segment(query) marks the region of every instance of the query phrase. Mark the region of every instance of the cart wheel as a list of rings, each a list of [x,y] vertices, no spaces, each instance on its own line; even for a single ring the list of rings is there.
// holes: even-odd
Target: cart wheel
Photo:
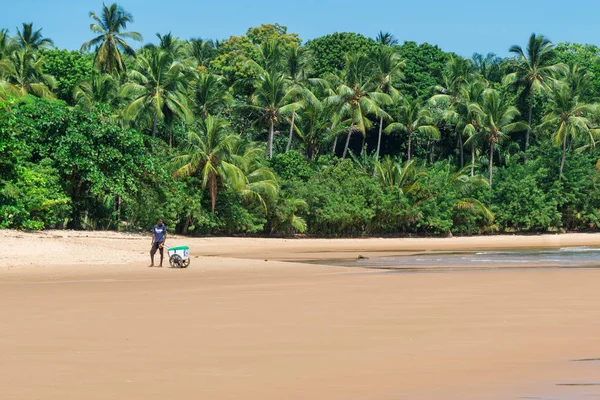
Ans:
[[[180,255],[176,254],[175,254],[171,256],[169,260],[170,266],[173,268],[181,268],[183,264],[183,261]]]
[[[184,260],[183,260],[181,268],[187,268],[190,264],[190,260],[189,258]]]

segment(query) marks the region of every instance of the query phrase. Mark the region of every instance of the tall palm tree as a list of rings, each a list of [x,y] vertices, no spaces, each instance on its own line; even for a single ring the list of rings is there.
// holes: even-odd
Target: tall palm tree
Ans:
[[[134,69],[128,72],[129,81],[123,85],[120,91],[121,96],[130,100],[129,105],[124,109],[123,114],[126,120],[131,121],[141,116],[146,118],[150,117],[152,121],[152,136],[156,138],[157,125],[158,121],[167,118],[171,115],[184,119],[190,118],[191,112],[188,106],[186,88],[188,80],[187,70],[183,64],[173,60],[172,56],[160,49],[151,49],[141,54],[137,57]],[[172,145],[172,119],[169,119],[170,141]]]
[[[343,121],[339,120],[339,114],[331,107],[327,107],[325,102],[318,100],[307,104],[299,117],[295,126],[295,131],[302,140],[306,151],[307,158],[312,161],[322,147],[331,139],[334,138],[347,131],[349,124],[349,120]]]
[[[600,129],[593,127],[593,118],[596,117],[597,110],[597,106],[587,104],[582,102],[576,88],[571,87],[568,83],[562,82],[557,82],[552,85],[549,100],[549,111],[542,120],[541,129],[547,131],[551,132],[555,145],[562,146],[562,156],[559,173],[559,177],[562,178],[567,149],[567,142],[568,138],[575,139],[582,137],[592,146],[594,146],[596,139],[600,133]]]
[[[82,45],[81,50],[87,51],[95,47],[95,65],[102,73],[120,73],[126,71],[126,66],[123,57],[121,53],[134,57],[135,52],[125,39],[131,39],[137,41],[142,41],[142,35],[136,32],[122,32],[127,26],[127,24],[133,22],[133,16],[115,3],[110,6],[103,5],[101,17],[94,12],[90,12],[90,16],[95,22],[90,25],[91,31],[100,35]]]
[[[296,100],[302,103],[304,108],[309,104],[318,102],[318,99],[309,88],[324,88],[328,86],[325,80],[318,78],[311,78],[311,64],[313,60],[309,51],[304,47],[297,45],[293,45],[284,54],[284,71],[287,77],[297,94]],[[290,150],[293,138],[293,134],[295,127],[296,111],[293,109],[291,118],[288,141],[286,148],[286,152]]]
[[[405,98],[402,101],[394,118],[395,122],[391,123],[385,130],[386,133],[404,133],[407,137],[407,162],[411,162],[412,148],[412,139],[414,134],[419,133],[437,139],[441,136],[438,129],[433,123],[433,118],[431,113],[428,109],[424,107],[419,99],[409,100]]]
[[[289,81],[283,74],[276,72],[268,72],[264,71],[258,78],[255,84],[255,90],[250,99],[249,109],[259,114],[259,120],[266,123],[269,128],[268,140],[266,150],[266,155],[270,160],[273,155],[273,150],[274,128],[284,117],[290,115],[302,107],[302,103],[295,100],[299,91],[291,85]]]
[[[222,77],[206,72],[200,72],[192,82],[190,98],[191,97],[193,101],[193,107],[196,112],[204,118],[210,115],[215,115],[220,111],[232,105],[234,101],[232,96],[229,90],[223,82]]]
[[[479,111],[481,114],[481,128],[489,143],[489,186],[492,187],[493,177],[493,158],[495,146],[497,144],[511,132],[521,131],[528,128],[527,124],[521,121],[514,120],[521,115],[516,107],[512,106],[502,93],[493,89],[487,89],[483,95],[483,99]]]
[[[381,44],[385,46],[393,46],[398,45],[399,41],[398,40],[394,35],[389,32],[386,32],[380,31],[376,37],[375,40],[376,42]]]
[[[388,95],[394,100],[400,99],[400,94],[395,85],[405,78],[402,69],[406,67],[406,63],[400,59],[400,56],[389,47],[380,47],[373,53],[373,63],[375,79],[379,91]],[[384,116],[381,114],[379,121],[379,127],[377,147],[375,160],[377,161],[379,157],[384,120]]]
[[[473,78],[473,68],[471,64],[468,60],[458,57],[452,57],[448,61],[442,75],[442,84],[434,87],[434,89],[438,94],[432,96],[431,100],[434,104],[441,100],[447,102],[449,107],[453,108],[460,99],[460,95],[462,87]],[[460,153],[460,163],[462,169],[464,162],[464,144],[462,132],[458,130],[456,132],[458,145]]]
[[[54,97],[52,91],[56,86],[56,79],[51,75],[44,73],[43,68],[44,58],[37,53],[23,49],[13,53],[7,58],[0,61],[0,77],[4,77],[4,81],[0,81],[0,83],[6,92],[21,96],[28,94],[32,94],[38,97]]]
[[[180,40],[170,32],[161,36],[160,32],[155,34],[159,40],[159,45],[149,44],[144,47],[148,48],[155,48],[157,47],[169,54],[176,60],[182,59],[186,52],[184,46],[184,42]]]
[[[214,41],[198,38],[196,39],[190,39],[186,45],[186,49],[188,57],[196,62],[197,69],[202,69],[206,71],[208,70],[210,62],[216,56],[217,52],[216,46]]]
[[[191,131],[181,147],[181,154],[175,158],[176,165],[180,167],[174,173],[174,177],[183,177],[198,174],[202,181],[202,189],[208,188],[211,200],[211,212],[215,210],[218,187],[224,186],[228,183],[238,187],[244,182],[244,172],[232,162],[231,157],[232,149],[237,139],[236,135],[230,133],[228,123],[224,120],[209,116],[205,119],[198,120],[198,132]]]
[[[520,45],[514,45],[508,50],[518,58],[517,71],[510,74],[505,77],[505,81],[523,89],[522,96],[529,98],[528,127],[526,131],[525,150],[528,151],[530,134],[535,92],[541,91],[547,89],[550,79],[553,74],[559,73],[565,69],[565,64],[553,64],[554,46],[552,42],[542,35],[537,36],[534,32],[530,37],[529,41],[525,50]]]
[[[19,49],[22,50],[36,51],[40,49],[45,48],[52,47],[54,44],[52,40],[48,38],[43,37],[42,32],[41,34],[42,29],[34,30],[32,23],[22,23],[22,30],[17,27],[17,36],[15,37],[15,41]]]
[[[342,157],[345,158],[347,153],[351,135],[355,132],[361,133],[364,139],[366,136],[367,130],[371,128],[372,123],[367,116],[371,116],[389,118],[389,116],[382,108],[383,105],[392,103],[390,96],[377,90],[377,85],[369,74],[368,66],[369,66],[368,60],[364,54],[350,54],[346,56],[346,68],[340,78],[336,76],[332,77],[336,84],[335,94],[326,99],[326,105],[336,107],[343,119],[349,119],[351,122],[349,127]]]
[[[471,176],[474,176],[476,144],[480,137],[481,131],[481,119],[480,106],[483,100],[483,95],[487,87],[487,83],[481,77],[473,79],[462,86],[458,97],[452,108],[449,109],[444,118],[452,122],[456,128],[459,135],[467,136],[466,144],[470,144],[471,150]],[[463,160],[461,155],[461,168],[463,168]]]

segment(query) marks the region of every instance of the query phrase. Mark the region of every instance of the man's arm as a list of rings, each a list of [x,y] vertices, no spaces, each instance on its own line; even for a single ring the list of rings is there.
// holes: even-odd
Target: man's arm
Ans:
[[[154,244],[156,236],[156,233],[153,227],[152,230],[152,244]]]
[[[167,229],[165,225],[165,227],[162,241],[163,245],[164,244],[166,240],[167,234]]]

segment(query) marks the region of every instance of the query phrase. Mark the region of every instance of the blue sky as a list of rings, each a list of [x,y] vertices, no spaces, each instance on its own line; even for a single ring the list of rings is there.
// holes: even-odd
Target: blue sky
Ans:
[[[567,41],[600,45],[600,24],[596,23],[600,12],[600,2],[591,0],[568,1],[552,0],[479,0],[414,0],[344,1],[322,0],[290,0],[284,1],[262,0],[197,1],[191,0],[122,0],[118,3],[134,15],[135,22],[127,28],[142,33],[146,42],[156,41],[155,32],[166,33],[170,31],[181,38],[199,37],[221,39],[245,33],[248,27],[277,22],[288,27],[288,31],[298,33],[302,39],[306,40],[334,32],[352,31],[373,37],[381,30],[393,33],[401,42],[406,40],[436,44],[446,51],[452,51],[467,57],[474,52],[492,52],[505,57],[511,44],[524,44],[532,32],[546,35],[555,43]],[[43,28],[44,35],[53,39],[59,48],[75,49],[94,36],[89,30],[89,11],[100,12],[103,2],[98,0],[0,0],[0,27],[9,28],[12,34],[21,22],[33,22],[35,26]]]

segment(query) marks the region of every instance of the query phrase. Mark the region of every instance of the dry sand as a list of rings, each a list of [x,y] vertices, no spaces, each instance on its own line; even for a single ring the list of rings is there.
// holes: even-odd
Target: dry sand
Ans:
[[[293,262],[436,251],[540,247],[600,246],[600,235],[516,236],[439,239],[376,239],[298,240],[235,238],[169,238],[169,244],[188,244],[192,252],[191,266],[186,270],[147,268],[150,236],[54,231],[33,234],[4,231],[0,256],[0,399],[22,400],[117,399],[417,399],[579,399],[600,394],[600,384],[600,347],[600,269],[467,271],[403,274]]]

